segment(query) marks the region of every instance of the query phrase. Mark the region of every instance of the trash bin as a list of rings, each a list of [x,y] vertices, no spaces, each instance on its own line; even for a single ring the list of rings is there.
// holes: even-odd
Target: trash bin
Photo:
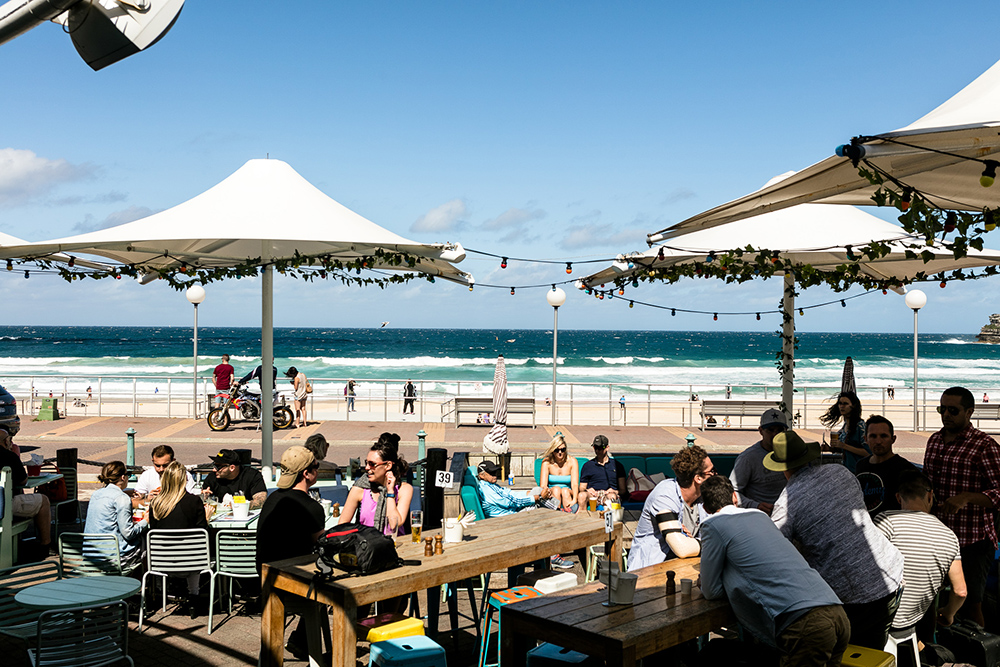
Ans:
[[[52,421],[60,419],[58,407],[58,398],[50,397],[42,399],[41,406],[36,420],[45,421]]]

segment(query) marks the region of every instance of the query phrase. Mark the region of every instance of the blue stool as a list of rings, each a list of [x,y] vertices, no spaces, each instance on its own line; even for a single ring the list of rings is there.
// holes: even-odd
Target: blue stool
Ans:
[[[442,647],[426,636],[419,635],[409,637],[397,638],[371,644],[369,666],[390,667],[447,667],[446,654]]]
[[[489,605],[484,620],[484,630],[482,635],[480,651],[479,667],[487,667],[486,659],[489,648],[489,642],[494,610],[500,610],[504,606],[511,603],[534,598],[542,597],[542,593],[533,587],[527,586],[517,586],[492,593],[489,598]],[[502,625],[502,613],[498,621],[498,633]],[[490,663],[490,667],[499,666],[499,656],[497,663]]]
[[[561,667],[567,665],[576,665],[580,667],[597,667],[604,663],[593,657],[548,643],[544,643],[527,652],[527,667]]]

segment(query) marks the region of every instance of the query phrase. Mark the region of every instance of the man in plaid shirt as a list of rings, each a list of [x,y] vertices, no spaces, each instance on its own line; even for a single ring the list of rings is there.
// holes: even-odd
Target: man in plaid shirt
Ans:
[[[929,438],[925,452],[924,471],[930,480],[938,503],[936,513],[943,523],[955,532],[960,543],[962,565],[966,578],[968,594],[964,612],[980,626],[984,625],[982,606],[987,574],[997,546],[997,537],[994,519],[995,511],[1000,505],[1000,446],[993,438],[971,426],[971,419],[974,409],[974,397],[970,391],[962,387],[953,387],[943,391],[938,409],[944,427]]]

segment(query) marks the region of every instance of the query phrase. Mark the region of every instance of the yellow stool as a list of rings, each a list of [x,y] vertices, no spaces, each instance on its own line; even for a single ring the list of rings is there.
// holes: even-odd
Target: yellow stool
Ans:
[[[386,613],[360,620],[357,625],[359,638],[372,643],[398,638],[424,635],[424,625],[421,619],[406,616],[392,613]]]
[[[853,645],[848,645],[843,655],[841,663],[842,667],[895,667],[897,661],[891,654],[886,652]]]

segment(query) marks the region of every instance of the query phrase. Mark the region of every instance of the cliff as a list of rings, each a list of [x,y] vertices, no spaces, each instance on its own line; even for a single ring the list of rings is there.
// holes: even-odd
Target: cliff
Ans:
[[[992,314],[990,317],[990,323],[982,328],[977,337],[978,340],[982,342],[993,343],[1000,343],[1000,314]]]

